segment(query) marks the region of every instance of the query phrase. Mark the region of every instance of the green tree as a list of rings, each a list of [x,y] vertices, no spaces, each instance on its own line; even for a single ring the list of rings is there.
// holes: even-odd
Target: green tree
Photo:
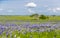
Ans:
[[[38,20],[39,19],[39,15],[37,14],[33,14],[29,16],[34,18],[34,20]]]
[[[37,14],[33,14],[29,16],[32,17],[36,16],[36,17],[40,15]]]
[[[48,18],[44,15],[40,15],[39,19],[45,19]]]

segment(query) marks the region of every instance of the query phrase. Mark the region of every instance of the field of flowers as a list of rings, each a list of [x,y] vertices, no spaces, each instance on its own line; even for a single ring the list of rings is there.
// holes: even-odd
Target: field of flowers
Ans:
[[[55,23],[51,22],[46,22],[44,23],[36,24],[24,23],[20,24],[10,23],[6,23],[4,24],[0,23],[0,38],[60,38],[60,22]]]

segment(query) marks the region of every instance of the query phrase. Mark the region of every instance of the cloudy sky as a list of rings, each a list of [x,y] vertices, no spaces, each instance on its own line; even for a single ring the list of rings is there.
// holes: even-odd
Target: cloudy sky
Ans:
[[[0,0],[0,15],[28,15],[36,13],[40,14],[51,15],[60,15],[60,0]]]

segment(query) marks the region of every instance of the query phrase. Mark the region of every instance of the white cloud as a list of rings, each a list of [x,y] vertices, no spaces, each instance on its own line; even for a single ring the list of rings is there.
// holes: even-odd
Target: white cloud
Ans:
[[[29,13],[32,13],[32,10],[30,9],[28,9]]]
[[[49,8],[46,10],[56,12],[60,11],[60,8],[56,7],[58,8]]]
[[[34,11],[30,9],[28,9],[29,14],[30,13],[34,13]]]
[[[57,10],[56,9],[52,9],[53,12],[57,12]]]
[[[56,8],[56,10],[60,11],[60,8]]]
[[[28,3],[24,6],[31,7],[36,7],[37,5],[35,3],[31,2],[29,3]]]
[[[46,10],[50,10],[49,11],[53,9],[49,8]]]

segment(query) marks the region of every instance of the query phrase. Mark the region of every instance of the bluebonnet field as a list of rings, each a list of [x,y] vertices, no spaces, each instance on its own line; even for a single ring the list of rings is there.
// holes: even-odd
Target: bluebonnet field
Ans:
[[[57,23],[51,22],[46,22],[38,24],[32,24],[28,22],[26,23],[19,24],[11,23],[4,23],[6,24],[0,23],[0,38],[60,38],[60,22],[55,22]]]
[[[0,0],[0,38],[60,38],[60,0]]]

